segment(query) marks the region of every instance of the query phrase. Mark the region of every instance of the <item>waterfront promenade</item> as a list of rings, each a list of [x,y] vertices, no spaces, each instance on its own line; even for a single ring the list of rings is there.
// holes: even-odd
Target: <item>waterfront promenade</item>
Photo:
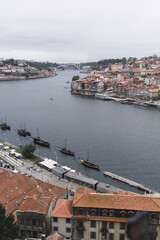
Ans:
[[[61,179],[53,174],[53,173],[46,170],[47,169],[42,168],[36,164],[29,160],[24,158],[18,159],[10,156],[8,151],[2,150],[1,148],[0,153],[0,158],[7,163],[15,167],[15,172],[19,172],[22,174],[29,175],[27,176],[32,177],[48,183],[53,184],[57,186],[65,188],[69,190],[71,190],[71,189],[75,191],[79,185],[75,183],[67,181],[68,180]]]

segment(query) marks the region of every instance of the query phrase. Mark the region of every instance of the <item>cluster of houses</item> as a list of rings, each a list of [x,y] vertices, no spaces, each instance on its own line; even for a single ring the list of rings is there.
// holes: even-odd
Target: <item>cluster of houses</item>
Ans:
[[[114,64],[104,69],[103,68],[98,71],[92,71],[84,78],[72,81],[71,88],[71,94],[91,95],[95,95],[95,93],[102,93],[105,91],[110,92],[115,95],[124,97],[128,97],[136,99],[140,99],[148,101],[152,101],[160,99],[160,58],[156,57],[147,57],[149,58],[144,58],[137,60],[133,63],[129,62],[125,64],[119,63],[121,64]]]
[[[31,66],[24,61],[16,61],[16,64],[7,64],[2,61],[0,61],[0,81],[9,80],[20,79],[33,78],[37,78],[50,77],[55,76],[55,72],[54,71],[50,71],[46,69],[39,69],[35,67]]]
[[[143,239],[149,239],[156,240],[160,239],[160,198],[159,194],[147,195],[143,195],[119,189],[116,191],[108,190],[104,193],[99,193],[90,188],[79,186],[74,194],[69,194],[69,190],[53,185],[46,182],[43,182],[32,177],[30,177],[1,168],[0,171],[0,179],[1,183],[0,188],[0,201],[6,209],[6,213],[8,216],[11,212],[15,217],[15,221],[19,224],[19,239],[33,239],[62,240],[66,239],[79,240],[97,239],[112,240],[123,240],[125,239],[128,222],[134,222],[136,218],[140,222],[141,218],[145,218],[145,225],[146,227],[143,232],[147,237]]]

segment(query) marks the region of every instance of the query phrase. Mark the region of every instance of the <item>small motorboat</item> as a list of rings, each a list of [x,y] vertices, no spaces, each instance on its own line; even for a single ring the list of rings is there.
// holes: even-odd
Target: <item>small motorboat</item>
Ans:
[[[50,100],[54,100],[54,97],[50,97]]]

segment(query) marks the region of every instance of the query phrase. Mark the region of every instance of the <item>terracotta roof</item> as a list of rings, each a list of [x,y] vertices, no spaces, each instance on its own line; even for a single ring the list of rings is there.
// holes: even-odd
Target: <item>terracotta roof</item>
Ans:
[[[89,193],[81,194],[76,192],[74,197],[73,206],[74,207],[86,207],[99,208],[118,209],[134,210],[145,211],[155,211],[159,212],[160,210],[160,198],[148,197],[149,196],[139,195],[125,195],[107,194],[93,193]]]
[[[44,213],[47,214],[48,212],[49,207],[52,201],[52,198],[48,197],[39,197],[33,196],[35,197],[29,197],[25,200],[23,201],[18,210],[19,211],[31,211],[40,213]]]
[[[63,199],[59,199],[54,209],[54,210],[51,215],[52,217],[56,217],[71,218],[72,216],[72,200]]]
[[[23,175],[19,173],[15,173],[7,170],[1,169],[0,172],[0,201],[7,209],[7,214],[13,212],[18,209],[19,206],[27,196],[41,196],[50,197],[54,198],[63,194],[67,191],[64,189],[48,183],[43,182],[39,180]]]
[[[56,232],[56,233],[53,234],[47,237],[46,240],[65,240],[65,237],[60,234]]]

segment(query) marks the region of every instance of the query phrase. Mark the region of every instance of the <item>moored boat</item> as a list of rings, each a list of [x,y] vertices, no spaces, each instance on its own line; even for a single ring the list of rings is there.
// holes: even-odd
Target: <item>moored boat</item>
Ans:
[[[59,149],[62,153],[73,156],[75,155],[74,152],[73,152],[66,148],[67,144],[67,140],[65,138],[65,146],[63,147],[59,147]]]
[[[1,118],[1,122],[3,123],[0,124],[0,128],[3,130],[7,130],[5,129],[10,130],[12,128],[7,124],[6,119],[6,117],[4,123]]]
[[[50,147],[50,143],[41,139],[39,138],[41,137],[37,137],[33,138],[34,143],[42,146],[49,147]]]
[[[24,124],[24,128],[22,129],[23,128],[17,129],[18,134],[25,137],[27,136],[31,136],[31,133],[30,132],[26,130],[25,126],[25,122]]]
[[[37,128],[38,136],[39,137],[34,137],[33,140],[35,144],[42,145],[40,146],[50,147],[50,143],[41,139],[40,140],[39,133],[38,129]]]
[[[80,158],[80,160],[84,166],[94,169],[99,170],[100,167],[99,166],[92,163],[87,160],[89,159],[85,160],[84,160]]]

